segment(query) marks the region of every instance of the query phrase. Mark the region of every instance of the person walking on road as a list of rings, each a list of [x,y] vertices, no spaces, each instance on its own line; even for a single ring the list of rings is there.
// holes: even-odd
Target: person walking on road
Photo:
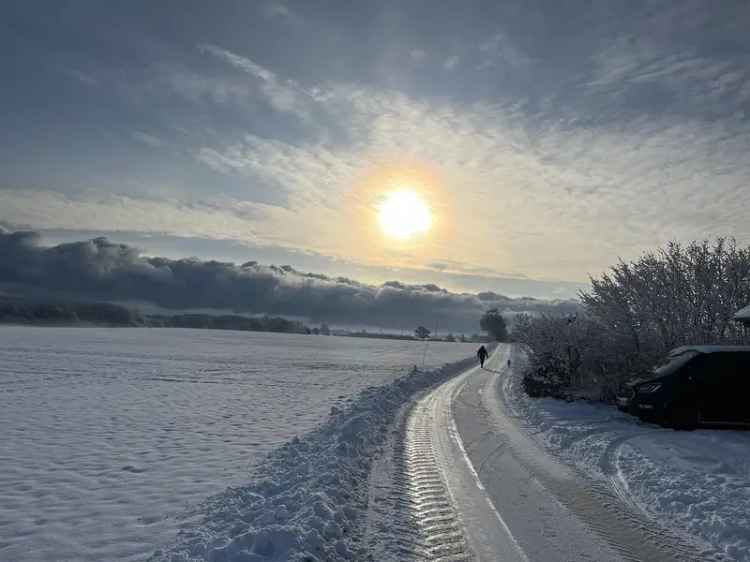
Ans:
[[[485,361],[488,355],[488,351],[486,349],[484,345],[483,345],[478,349],[477,353],[480,363],[480,367],[483,368],[484,364]]]

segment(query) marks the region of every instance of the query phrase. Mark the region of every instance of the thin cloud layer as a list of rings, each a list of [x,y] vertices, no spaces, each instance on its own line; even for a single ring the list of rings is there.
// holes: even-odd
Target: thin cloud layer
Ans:
[[[0,100],[3,129],[15,132],[0,142],[0,221],[34,229],[137,232],[167,241],[176,236],[276,247],[279,255],[312,253],[370,268],[434,269],[430,264],[451,263],[453,272],[486,270],[536,282],[583,282],[621,257],[629,259],[671,240],[685,241],[728,235],[750,244],[750,224],[743,211],[750,206],[750,171],[745,156],[750,149],[750,40],[743,24],[750,16],[748,3],[729,0],[713,6],[697,0],[674,2],[578,2],[531,7],[525,2],[434,4],[427,19],[422,4],[390,1],[336,6],[314,0],[292,6],[282,2],[245,3],[232,8],[191,6],[177,28],[169,6],[51,6],[42,14],[31,5],[13,13],[18,20],[0,39],[16,63],[5,68]],[[397,177],[425,180],[435,220],[431,234],[407,248],[383,237],[375,225],[374,208]]]

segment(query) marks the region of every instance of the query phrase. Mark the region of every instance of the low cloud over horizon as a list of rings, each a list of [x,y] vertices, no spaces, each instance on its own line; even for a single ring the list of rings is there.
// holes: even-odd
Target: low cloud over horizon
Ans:
[[[279,315],[303,319],[308,322],[411,330],[418,325],[437,326],[440,331],[477,332],[479,319],[487,308],[497,307],[509,314],[527,311],[573,310],[576,305],[567,301],[547,302],[534,299],[511,299],[489,291],[476,294],[450,292],[434,284],[417,285],[394,281],[372,286],[347,278],[300,272],[290,266],[262,265],[252,260],[241,265],[225,262],[143,256],[137,248],[100,238],[49,246],[41,246],[39,233],[28,231],[11,232],[0,229],[0,292],[15,296],[39,299],[69,299],[148,303],[170,310],[211,309],[241,313]]]

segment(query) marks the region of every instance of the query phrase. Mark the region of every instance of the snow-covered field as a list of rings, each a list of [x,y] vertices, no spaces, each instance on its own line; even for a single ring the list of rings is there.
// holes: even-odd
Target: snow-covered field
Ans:
[[[550,399],[530,399],[521,391],[517,376],[507,378],[502,390],[528,430],[550,451],[594,478],[608,482],[622,498],[666,526],[700,540],[705,544],[705,559],[750,562],[750,431],[716,430],[699,430],[691,432],[679,432],[644,423],[609,406],[579,402],[571,403]]]
[[[272,549],[281,544],[294,516],[308,521],[305,548],[314,551],[320,537],[345,532],[347,520],[357,514],[352,510],[331,511],[335,494],[359,494],[356,482],[342,483],[339,479],[361,477],[389,417],[413,392],[454,371],[417,375],[389,385],[416,363],[422,366],[424,344],[401,341],[216,331],[137,329],[4,327],[0,330],[0,559],[19,561],[143,560],[160,548],[173,543],[179,529],[185,530],[170,553],[184,552],[186,543],[199,556],[210,551],[221,560],[220,541],[246,552],[241,541]],[[425,370],[474,354],[472,344],[431,343],[427,347]],[[249,520],[264,529],[262,537],[246,535]],[[295,479],[320,500],[293,503],[305,495]],[[355,497],[346,497],[339,505],[356,505]],[[267,510],[266,498],[275,498],[274,511]],[[306,482],[315,475],[317,487]]]
[[[421,391],[449,378],[473,362],[474,345],[429,343],[424,369],[409,374],[411,365],[422,364],[424,344],[384,340],[189,330],[32,328],[0,326],[0,561],[151,560],[155,562],[296,560],[305,561],[366,559],[365,531],[373,463],[394,430],[393,420]],[[705,430],[678,432],[645,424],[608,406],[527,398],[520,390],[518,373],[503,380],[502,397],[526,431],[555,456],[614,489],[622,499],[653,519],[702,543],[702,559],[750,562],[750,432]],[[514,367],[523,360],[514,350]]]

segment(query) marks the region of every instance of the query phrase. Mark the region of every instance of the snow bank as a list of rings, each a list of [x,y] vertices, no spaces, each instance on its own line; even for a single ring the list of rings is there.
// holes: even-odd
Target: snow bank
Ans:
[[[368,478],[374,456],[385,441],[392,420],[399,408],[419,392],[444,381],[467,368],[475,361],[471,358],[433,371],[414,371],[385,386],[365,388],[345,409],[333,407],[328,420],[323,426],[300,439],[295,438],[272,453],[255,471],[253,481],[245,486],[229,489],[200,506],[192,516],[199,515],[200,524],[182,530],[173,546],[154,554],[151,561],[188,562],[202,561],[221,562],[299,561],[311,562],[362,559],[365,555],[362,539],[368,496]]]
[[[565,402],[553,399],[530,399],[521,390],[517,375],[504,381],[503,392],[515,411],[525,422],[530,432],[552,453],[594,478],[605,481],[623,498],[652,518],[680,533],[696,538],[704,545],[703,559],[750,562],[750,431],[702,430],[690,432],[679,432],[644,423],[609,406],[583,402]]]

